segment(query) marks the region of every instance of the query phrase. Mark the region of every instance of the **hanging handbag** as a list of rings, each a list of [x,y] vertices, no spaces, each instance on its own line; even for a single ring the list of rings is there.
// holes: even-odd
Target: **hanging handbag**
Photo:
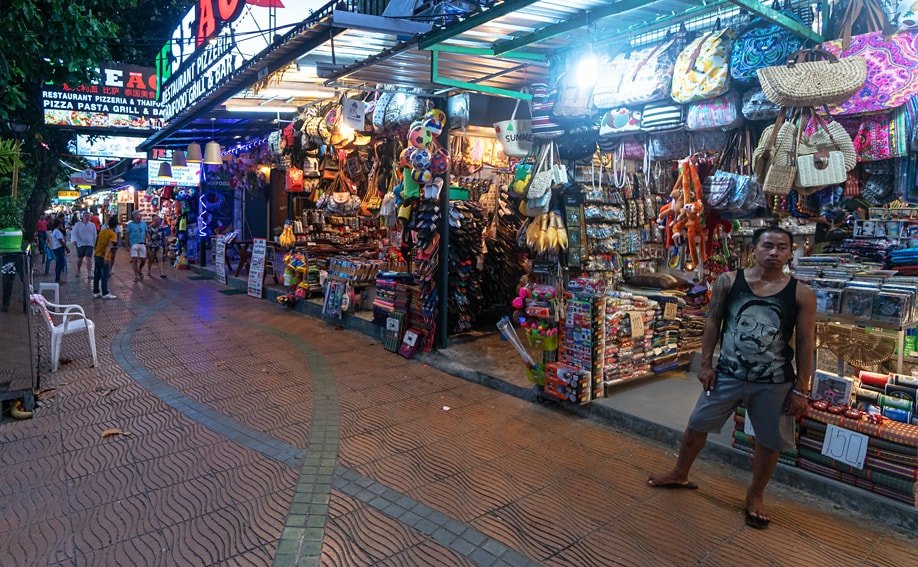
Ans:
[[[285,181],[285,190],[292,193],[294,192],[298,193],[304,191],[304,174],[303,170],[295,167],[290,167],[286,170]]]
[[[530,153],[533,144],[532,119],[517,119],[517,114],[521,101],[517,99],[512,113],[510,119],[494,123],[494,127],[497,138],[505,155],[512,157],[524,157]],[[528,92],[525,88],[522,92]]]
[[[632,54],[633,66],[622,75],[618,93],[619,104],[614,106],[636,106],[669,98],[672,83],[671,79],[677,58],[687,44],[687,33],[683,24],[678,33],[671,37],[667,36],[665,40],[656,46],[639,51]]]
[[[769,132],[767,140],[761,153],[760,161],[764,179],[762,186],[764,192],[774,195],[788,195],[793,187],[797,177],[796,144],[800,134],[791,121],[790,130],[794,133],[790,148],[782,147],[786,140],[778,134],[786,133],[788,124],[784,123],[785,115],[780,114],[776,123]],[[779,140],[782,145],[779,150],[778,144]]]
[[[553,110],[557,94],[557,90],[545,83],[536,83],[529,86],[532,97],[532,131],[534,140],[551,140],[564,134],[564,129],[553,119]]]
[[[824,43],[821,47],[840,58],[863,57],[866,61],[867,75],[864,87],[846,99],[828,108],[833,115],[861,114],[897,108],[907,102],[908,98],[918,93],[918,31],[895,31],[886,14],[874,0],[851,0],[847,6],[841,28],[840,39]],[[870,32],[852,36],[852,31],[858,17],[866,13]]]
[[[621,80],[624,75],[633,64],[627,54],[621,53],[612,58],[606,57],[600,57],[598,66],[600,71],[592,91],[592,105],[598,109],[609,109],[619,106],[619,96]]]
[[[646,132],[661,132],[684,129],[684,105],[664,101],[660,102],[649,103],[644,106],[641,117],[641,123],[640,130]]]
[[[841,102],[848,99],[863,87],[867,78],[867,61],[862,57],[847,57],[840,59],[833,54],[818,48],[801,50],[792,55],[784,65],[761,68],[757,72],[764,94],[771,102],[784,107],[812,107]]]
[[[629,109],[624,107],[613,109],[604,113],[600,121],[599,132],[599,136],[621,136],[640,131],[642,115],[642,111]]]
[[[571,77],[561,76],[557,83],[557,98],[552,110],[553,116],[560,119],[583,118],[589,116],[592,111],[592,97],[593,85],[582,85]]]
[[[319,161],[317,157],[308,156],[304,159],[303,176],[309,178],[318,178],[322,176],[319,165]]]
[[[731,135],[732,131],[717,129],[715,130],[703,130],[690,133],[690,153],[710,151],[719,151],[726,145]]]
[[[720,96],[728,90],[730,77],[728,69],[734,39],[732,30],[728,28],[721,30],[716,29],[688,44],[679,55],[674,67],[672,79],[671,98],[678,103],[685,103]]]
[[[760,121],[772,121],[776,119],[781,107],[769,101],[761,89],[751,89],[743,94],[742,113],[747,120]]]
[[[340,168],[340,163],[338,151],[329,146],[325,146],[325,153],[320,166],[322,173],[322,178],[325,180],[332,181],[336,179]]]
[[[738,128],[744,123],[740,108],[741,101],[739,96],[734,90],[721,96],[711,99],[693,102],[687,105],[685,123],[686,130],[691,131],[720,129],[724,130]]]
[[[548,212],[550,206],[551,192],[551,188],[554,182],[553,175],[553,143],[549,143],[542,151],[542,154],[535,172],[532,176],[531,182],[526,194],[525,209],[525,215],[534,217]]]
[[[626,137],[601,137],[597,139],[597,146],[600,152],[607,153],[621,151],[623,159],[640,161],[644,159],[645,155],[645,143],[632,136]]]
[[[732,133],[721,153],[715,171],[703,181],[705,202],[708,207],[719,210],[724,217],[736,218],[756,213],[767,206],[767,199],[761,186],[751,174],[749,162],[751,154],[751,133],[747,130],[739,130]]]
[[[803,44],[801,39],[784,26],[759,19],[751,27],[738,36],[734,44],[730,61],[730,74],[732,79],[747,84],[757,81],[757,69],[784,64],[790,56],[802,48]],[[798,16],[789,9],[790,0],[785,1],[785,10],[781,9],[780,3],[776,0],[772,9],[779,11],[786,17],[802,25]]]
[[[644,151],[649,160],[654,161],[683,159],[691,153],[691,146],[690,135],[684,131],[672,131],[654,134],[648,137],[647,146]]]
[[[823,118],[815,111],[811,111],[811,119],[820,130],[816,133],[828,136],[828,143],[814,143],[816,134],[803,141],[803,126],[798,134],[797,159],[797,168],[798,172],[795,187],[800,195],[808,195],[826,186],[843,184],[847,176],[846,160],[838,141],[826,124]],[[835,132],[847,137],[843,129],[838,128]],[[851,170],[855,164],[851,158]],[[804,150],[805,145],[809,148]]]
[[[794,115],[788,120],[786,114],[781,112],[776,120],[775,124],[768,126],[762,133],[752,156],[752,169],[759,183],[764,184],[769,165],[774,162],[787,163],[795,160],[795,153],[794,148],[797,131],[793,121]],[[773,142],[771,136],[775,132]]]
[[[851,137],[841,123],[830,119],[828,121],[811,108],[804,132],[804,136],[797,148],[797,155],[809,155],[815,153],[821,149],[826,150],[834,147],[843,154],[846,173],[854,168],[857,162],[856,155],[856,147]]]
[[[563,137],[556,141],[558,157],[564,160],[577,160],[585,158],[593,154],[596,151],[599,128],[598,124],[593,123],[569,129]]]

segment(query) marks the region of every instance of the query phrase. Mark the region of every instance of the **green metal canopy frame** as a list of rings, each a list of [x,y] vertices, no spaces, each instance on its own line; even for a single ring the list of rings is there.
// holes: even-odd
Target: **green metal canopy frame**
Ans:
[[[655,2],[636,0],[622,0],[582,11],[571,17],[517,37],[493,42],[489,47],[474,47],[445,42],[456,41],[463,34],[497,19],[536,4],[538,0],[509,0],[439,31],[419,37],[418,48],[431,51],[430,66],[431,83],[493,95],[531,101],[531,96],[508,89],[485,85],[479,83],[502,73],[496,73],[471,82],[440,76],[440,53],[448,53],[544,63],[548,58],[546,54],[520,50],[564,35],[581,28],[588,28],[597,21],[640,9],[652,8]],[[824,42],[823,37],[808,27],[757,0],[710,0],[704,4],[653,22],[651,27],[658,29],[676,21],[681,21],[718,9],[723,5],[729,3],[771,22],[778,24],[803,39],[815,43]],[[632,28],[598,38],[603,41],[616,37],[640,33],[640,28]]]

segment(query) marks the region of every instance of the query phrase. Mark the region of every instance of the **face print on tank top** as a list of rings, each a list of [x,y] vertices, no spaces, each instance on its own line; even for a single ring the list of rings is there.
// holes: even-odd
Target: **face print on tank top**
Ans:
[[[741,293],[727,307],[718,369],[739,379],[754,382],[783,382],[785,378],[785,365],[787,361],[787,342],[782,331],[782,322],[785,316],[784,310],[781,302],[770,298],[760,298],[750,293]]]

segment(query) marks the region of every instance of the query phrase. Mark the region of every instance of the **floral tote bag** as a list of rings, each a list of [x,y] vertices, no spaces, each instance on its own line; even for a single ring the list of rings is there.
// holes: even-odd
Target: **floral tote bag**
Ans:
[[[674,67],[671,92],[672,99],[680,104],[720,96],[728,90],[730,81],[729,62],[732,51],[734,38],[732,29],[728,28],[723,30],[715,30],[693,41],[680,53]]]

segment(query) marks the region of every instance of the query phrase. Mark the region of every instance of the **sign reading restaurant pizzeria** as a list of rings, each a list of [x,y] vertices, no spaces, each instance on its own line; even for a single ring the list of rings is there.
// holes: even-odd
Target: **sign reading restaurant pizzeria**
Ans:
[[[282,37],[290,33],[293,27],[307,19],[312,11],[326,4],[328,0],[196,0],[156,57],[156,71],[161,88],[157,96],[163,108],[163,118],[166,122],[213,92],[237,73],[246,62],[256,58],[272,46],[276,36]]]
[[[157,80],[155,69],[134,65],[115,63],[107,63],[97,69],[99,77],[97,81],[86,85],[54,84],[45,85],[42,92],[42,100],[45,124],[69,128],[86,129],[136,131],[148,131],[162,127],[160,105],[156,100]]]

